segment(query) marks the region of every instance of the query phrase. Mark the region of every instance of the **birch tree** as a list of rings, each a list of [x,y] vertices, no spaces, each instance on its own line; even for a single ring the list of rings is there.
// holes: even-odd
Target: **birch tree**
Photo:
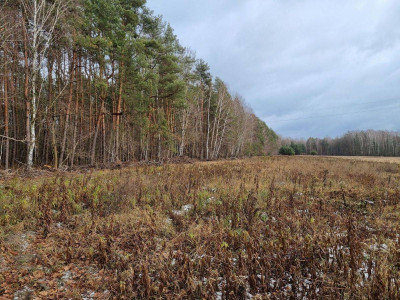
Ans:
[[[56,27],[69,2],[68,0],[56,0],[52,1],[42,0],[21,0],[25,22],[26,30],[26,42],[25,46],[29,46],[30,54],[30,93],[27,105],[27,129],[29,133],[27,131],[27,164],[30,169],[33,164],[34,152],[36,144],[36,121],[38,110],[38,103],[42,90],[41,73],[41,64],[44,59],[44,57],[50,46],[53,38],[53,34]]]

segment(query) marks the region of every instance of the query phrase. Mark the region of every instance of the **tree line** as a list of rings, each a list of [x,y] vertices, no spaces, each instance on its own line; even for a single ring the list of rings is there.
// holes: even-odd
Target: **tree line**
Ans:
[[[290,146],[296,150],[296,154],[308,154],[329,155],[358,156],[400,156],[400,132],[384,131],[368,130],[366,131],[350,131],[341,137],[335,138],[310,138],[306,141],[286,139],[281,140],[284,146]]]
[[[224,81],[211,75],[209,65],[180,44],[171,27],[146,7],[145,0],[2,0],[0,11],[0,135],[0,149],[1,167],[7,168],[23,165],[30,166],[45,164],[60,167],[79,165],[92,165],[135,160],[162,160],[183,155],[206,160],[247,155],[261,155],[275,152],[278,146],[278,136],[265,123],[258,119],[240,96],[232,93]]]

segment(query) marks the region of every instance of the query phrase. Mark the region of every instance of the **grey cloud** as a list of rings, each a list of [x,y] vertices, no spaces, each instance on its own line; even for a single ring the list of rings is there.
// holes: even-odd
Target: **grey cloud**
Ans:
[[[243,96],[258,116],[283,136],[303,137],[314,136],[320,137],[340,135],[350,129],[377,129],[400,130],[400,122],[397,116],[400,112],[400,17],[400,2],[396,0],[307,0],[303,1],[287,0],[256,0],[238,1],[150,0],[147,5],[157,13],[164,15],[164,19],[171,23],[182,44],[194,50],[199,58],[203,58],[210,64],[213,74],[225,80],[231,88]]]

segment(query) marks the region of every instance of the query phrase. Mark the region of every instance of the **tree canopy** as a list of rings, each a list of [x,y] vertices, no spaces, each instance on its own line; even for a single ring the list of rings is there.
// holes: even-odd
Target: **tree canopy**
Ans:
[[[277,149],[277,135],[248,108],[241,97],[232,93],[223,80],[212,76],[209,66],[204,60],[196,58],[191,51],[181,45],[170,25],[147,8],[144,0],[20,0],[3,2],[0,19],[1,33],[8,36],[0,44],[1,92],[0,121],[2,166],[6,168],[17,165],[47,164],[56,167],[138,160],[164,160],[181,154],[200,159],[212,159],[274,153]]]

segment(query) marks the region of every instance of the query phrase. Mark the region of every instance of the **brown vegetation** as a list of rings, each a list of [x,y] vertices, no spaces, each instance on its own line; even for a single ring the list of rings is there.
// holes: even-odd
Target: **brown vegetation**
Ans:
[[[400,157],[382,157],[374,156],[370,157],[364,156],[337,156],[334,158],[340,158],[352,160],[363,161],[377,162],[390,163],[400,163]]]
[[[260,299],[301,299],[305,298],[336,299],[398,299],[400,290],[399,239],[400,169],[398,164],[369,162],[317,157],[267,157],[242,160],[202,163],[140,166],[109,171],[100,171],[87,175],[56,176],[38,181],[22,182],[17,178],[4,183],[0,195],[0,297],[6,299],[30,295],[41,298],[106,299],[158,298],[169,299],[245,299],[255,295]]]

